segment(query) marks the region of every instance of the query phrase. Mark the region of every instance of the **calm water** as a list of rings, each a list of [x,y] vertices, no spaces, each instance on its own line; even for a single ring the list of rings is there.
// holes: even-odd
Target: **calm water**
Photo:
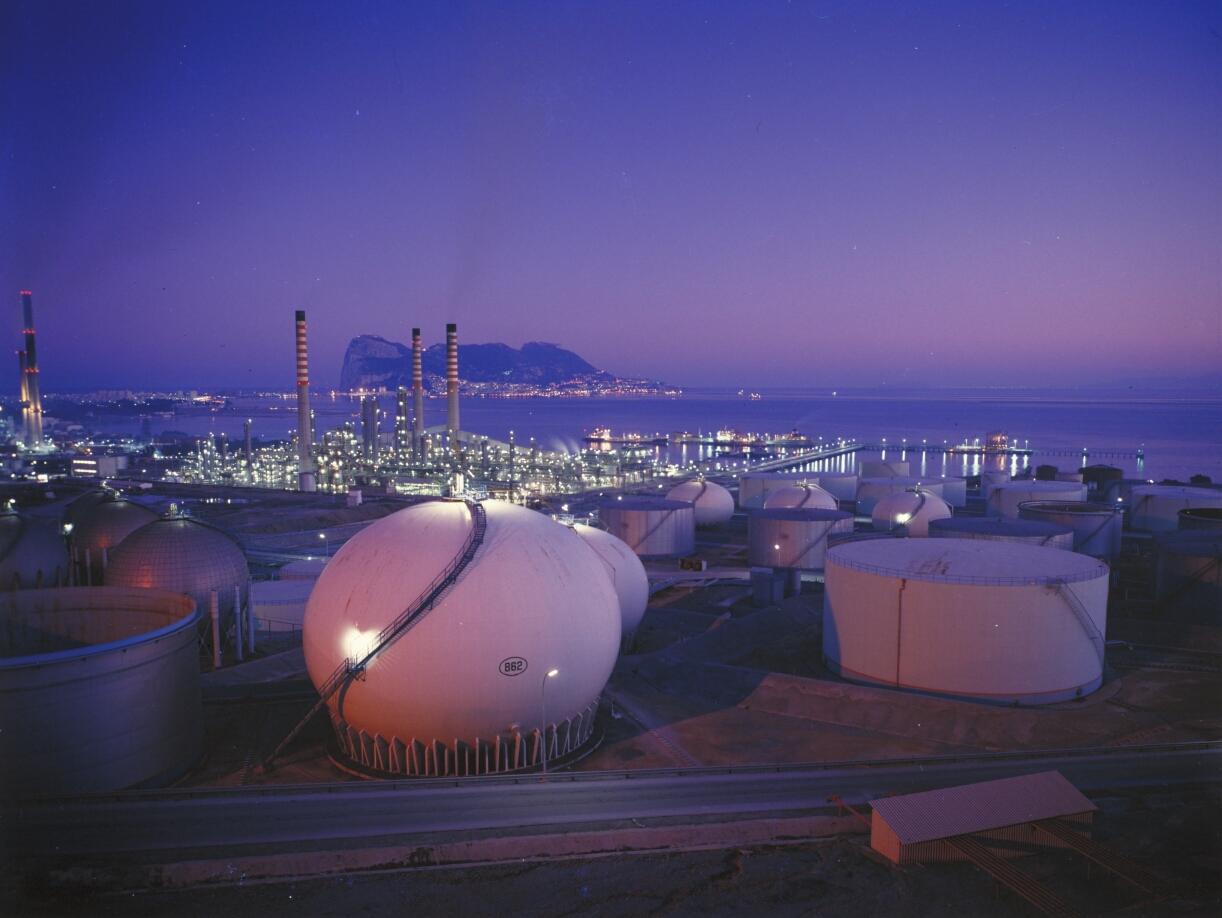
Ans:
[[[1021,397],[971,394],[857,395],[804,394],[769,396],[756,400],[734,395],[707,393],[675,397],[582,399],[463,399],[462,428],[504,440],[513,429],[520,444],[534,437],[543,448],[578,450],[583,435],[603,425],[614,432],[665,433],[680,430],[711,432],[725,426],[746,432],[782,434],[795,428],[811,438],[856,438],[859,442],[894,446],[983,438],[988,430],[1001,429],[1037,450],[1033,463],[1048,462],[1064,469],[1077,468],[1084,446],[1093,452],[1089,462],[1104,462],[1150,478],[1186,478],[1199,472],[1222,482],[1222,399],[1149,398]],[[225,412],[152,420],[153,433],[175,428],[196,435],[225,433],[233,439],[241,436],[244,419],[252,417],[255,436],[264,439],[284,438],[296,427],[295,400],[244,399]],[[360,408],[357,399],[314,397],[318,433],[349,420],[359,422]],[[925,455],[927,474],[965,474],[976,470],[960,456],[944,467],[942,454]],[[445,399],[425,399],[426,426],[445,421]],[[697,447],[670,447],[671,460],[696,459]],[[1135,458],[1110,457],[1101,453],[1132,453],[1145,448],[1144,469]],[[394,396],[378,400],[392,418],[382,422],[386,430],[393,424]],[[136,433],[139,422],[110,425],[110,432]],[[920,463],[919,451],[907,458]]]

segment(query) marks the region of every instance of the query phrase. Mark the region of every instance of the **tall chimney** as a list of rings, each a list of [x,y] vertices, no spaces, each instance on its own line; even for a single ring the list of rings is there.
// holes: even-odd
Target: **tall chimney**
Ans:
[[[312,492],[316,489],[312,458],[311,414],[309,404],[308,362],[305,314],[304,310],[297,310],[296,315],[296,345],[298,410],[299,491]]]
[[[413,411],[413,424],[412,429],[413,449],[417,457],[417,461],[423,461],[423,390],[422,367],[422,350],[420,328],[412,328],[412,375]]]
[[[252,419],[247,419],[244,424],[244,452],[245,466],[248,472],[252,469],[253,465],[252,434]]]
[[[395,447],[397,460],[401,463],[407,458],[409,441],[408,424],[409,412],[408,391],[405,387],[399,386],[396,393]]]
[[[29,411],[26,432],[26,444],[32,447],[41,445],[43,441],[43,423],[35,343],[35,335],[32,311],[32,291],[21,291],[24,317],[26,394],[29,402]]]
[[[447,430],[450,440],[451,449],[457,449],[458,444],[457,437],[459,429],[458,378],[458,344],[456,324],[451,323],[446,326],[447,382]]]
[[[22,430],[19,435],[24,439],[25,433],[29,425],[29,410],[28,379],[26,371],[26,355],[24,350],[14,351],[19,359],[20,385],[20,401]]]

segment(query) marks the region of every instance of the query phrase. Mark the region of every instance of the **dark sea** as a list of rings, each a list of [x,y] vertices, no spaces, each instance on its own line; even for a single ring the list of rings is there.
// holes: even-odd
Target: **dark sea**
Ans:
[[[765,392],[757,399],[731,392],[698,391],[672,397],[462,399],[461,427],[505,441],[513,430],[520,445],[534,437],[542,448],[577,451],[583,436],[602,426],[614,433],[664,434],[680,431],[711,433],[723,428],[777,436],[795,429],[814,440],[854,439],[861,443],[887,446],[887,455],[895,459],[903,452],[917,474],[976,474],[981,469],[979,458],[920,451],[919,445],[970,442],[992,430],[1005,430],[1015,443],[1035,449],[1031,464],[1048,463],[1067,470],[1081,466],[1084,449],[1089,463],[1114,464],[1131,477],[1186,479],[1197,473],[1222,482],[1222,398],[1173,394],[1145,395],[1003,390],[926,390],[903,393],[861,392]],[[173,429],[196,435],[224,433],[240,439],[244,420],[251,417],[254,436],[264,441],[289,437],[296,425],[296,398],[237,398],[226,410],[151,419],[152,433]],[[345,396],[314,396],[317,433],[360,418],[359,400]],[[676,462],[708,457],[708,448],[674,445],[658,450],[658,455]],[[427,398],[425,406],[425,426],[445,422],[445,399]],[[384,413],[383,430],[393,427],[394,395],[378,398]],[[106,423],[106,432],[137,434],[140,421]],[[832,469],[852,471],[853,456],[833,462]]]

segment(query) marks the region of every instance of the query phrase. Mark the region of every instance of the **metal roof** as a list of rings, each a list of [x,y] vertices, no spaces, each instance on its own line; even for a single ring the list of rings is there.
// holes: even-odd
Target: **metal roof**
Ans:
[[[976,540],[906,538],[863,542],[840,543],[829,549],[826,558],[827,564],[892,578],[926,582],[997,586],[1033,586],[1074,583],[1108,576],[1108,566],[1090,557],[1059,549],[1022,543]]]
[[[874,800],[869,803],[902,844],[913,844],[1095,810],[1096,806],[1057,771],[1045,772]]]

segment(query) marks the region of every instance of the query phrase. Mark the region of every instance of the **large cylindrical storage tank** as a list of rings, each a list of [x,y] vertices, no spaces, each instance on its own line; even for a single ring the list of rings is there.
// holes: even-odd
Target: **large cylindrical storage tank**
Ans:
[[[1081,483],[1045,481],[1021,480],[993,486],[986,503],[986,515],[992,517],[1019,518],[1019,505],[1025,502],[1044,500],[1053,500],[1062,502],[1085,501],[1087,490]]]
[[[1187,623],[1217,627],[1222,625],[1222,532],[1187,531],[1168,536],[1159,544],[1156,580],[1156,613],[1159,617]]]
[[[622,637],[632,635],[642,619],[648,605],[649,589],[648,576],[639,558],[625,542],[610,533],[592,526],[576,525],[572,529],[597,555],[611,578],[619,604]]]
[[[0,589],[7,590],[62,586],[67,585],[70,576],[69,557],[63,538],[56,529],[46,523],[12,511],[0,512]]]
[[[203,743],[203,723],[196,638],[198,613],[190,598],[163,591],[94,587],[0,593],[0,618],[7,626],[0,630],[0,784],[6,795],[19,797],[100,792],[167,784],[177,779],[196,761]]]
[[[1079,472],[1060,472],[1058,471],[1055,476],[1055,481],[1063,482],[1084,483],[1084,476]]]
[[[1109,570],[1105,563],[1081,554],[1030,545],[944,539],[899,539],[837,544],[826,553],[823,654],[825,665],[846,679],[998,704],[1044,704],[1086,695],[1102,685]]]
[[[858,463],[859,478],[910,477],[910,462],[895,460],[871,460]]]
[[[931,521],[929,525],[929,538],[973,539],[991,541],[1011,542],[1043,546],[1069,551],[1073,550],[1074,533],[1071,529],[1049,523],[1019,519],[1013,520],[996,517],[956,517]]]
[[[327,563],[327,559],[309,559],[289,563],[279,569],[279,580],[306,580],[313,581],[318,579]]]
[[[1178,530],[1180,509],[1222,508],[1222,490],[1193,487],[1157,485],[1146,485],[1133,488],[1131,492],[1130,525],[1135,530],[1151,532]]]
[[[1178,530],[1188,530],[1222,531],[1222,509],[1214,508],[1191,508],[1180,510],[1178,514]]]
[[[889,494],[879,499],[871,513],[873,526],[876,530],[889,532],[902,528],[909,537],[928,538],[930,521],[951,518],[953,509],[946,501],[923,488],[918,488]]]
[[[854,527],[853,514],[833,509],[799,509],[777,508],[755,510],[750,513],[748,529],[748,557],[750,566],[800,570],[819,570],[823,568],[828,539],[834,533],[852,533]]]
[[[771,493],[786,487],[807,482],[818,484],[818,473],[794,472],[746,472],[738,475],[738,507],[745,509],[761,509]]]
[[[839,502],[855,502],[858,475],[850,473],[837,473],[819,472],[810,481],[829,493]]]
[[[981,481],[980,488],[982,497],[987,500],[993,488],[1001,484],[1007,483],[1011,481],[1011,477],[1010,472],[991,470],[982,472],[980,477]]]
[[[735,509],[734,498],[727,489],[716,483],[705,480],[684,482],[672,489],[665,496],[670,500],[690,502],[694,507],[695,525],[700,528],[712,528],[722,526],[730,521]]]
[[[114,495],[96,503],[79,517],[70,535],[70,546],[80,585],[100,585],[104,582],[105,555],[138,528],[158,519],[158,514],[145,506]],[[88,552],[88,571],[86,566]]]
[[[933,480],[942,483],[942,491],[941,496],[952,508],[965,508],[967,504],[967,483],[965,478],[944,476]]]
[[[1123,471],[1118,468],[1100,464],[1086,466],[1081,469],[1082,479],[1089,487],[1093,487],[1101,496],[1106,489],[1107,484],[1113,481],[1123,480]]]
[[[1019,519],[1044,522],[1072,529],[1074,536],[1074,551],[1100,558],[1114,559],[1120,556],[1123,527],[1123,513],[1118,507],[1108,504],[1084,501],[1068,501],[1042,500],[1021,503],[1019,507]]]
[[[858,516],[870,515],[878,501],[889,494],[906,491],[912,488],[919,487],[941,498],[942,488],[941,482],[930,479],[903,477],[887,477],[883,478],[859,478],[856,495],[856,512]]]
[[[506,502],[485,501],[486,532],[455,581],[412,628],[387,645],[327,703],[343,754],[362,770],[416,776],[485,774],[529,768],[577,753],[592,737],[599,698],[617,658],[621,633],[620,604],[603,560],[567,528],[543,515]],[[360,659],[376,646],[376,637],[421,597],[437,576],[461,559],[475,535],[477,510],[462,501],[428,501],[408,507],[368,525],[335,554],[313,588],[305,615],[303,642],[308,673],[317,687],[323,685],[346,659]]]
[[[190,596],[201,610],[201,615],[210,618],[211,591],[217,592],[218,612],[222,629],[227,629],[233,620],[238,599],[244,607],[249,599],[249,572],[243,551],[229,535],[211,525],[180,515],[168,514],[135,530],[110,552],[104,581],[109,586],[136,587],[168,590]]]
[[[599,505],[599,518],[609,532],[621,539],[641,558],[670,558],[691,555],[695,550],[695,522],[693,505],[687,502],[648,497],[629,497],[627,498],[601,501]]]
[[[809,483],[801,483],[772,492],[764,502],[764,509],[819,509],[838,510],[838,502],[832,495],[820,487]]]
[[[1119,503],[1125,505],[1126,509],[1132,502],[1132,488],[1153,484],[1149,479],[1120,479],[1107,481],[1103,486],[1103,493],[1100,499],[1104,502]]]

